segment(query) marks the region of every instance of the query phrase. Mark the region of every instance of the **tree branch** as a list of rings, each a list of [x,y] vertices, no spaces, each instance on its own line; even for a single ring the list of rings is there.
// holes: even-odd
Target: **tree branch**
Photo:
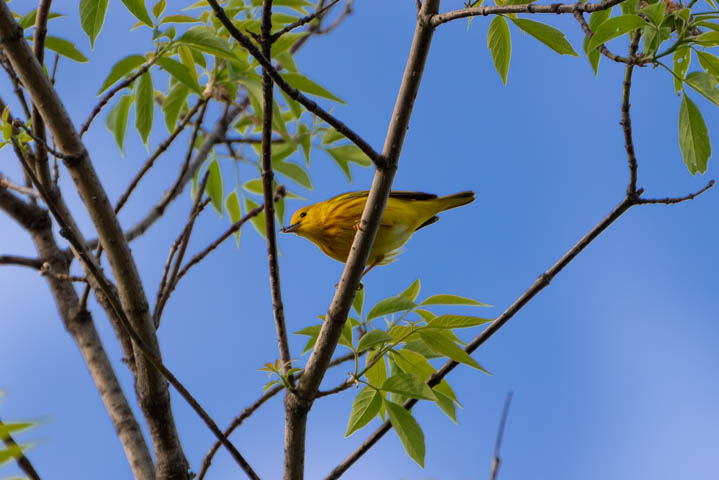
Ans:
[[[453,20],[474,16],[482,16],[506,14],[530,13],[551,14],[561,14],[572,13],[576,11],[589,13],[610,8],[623,2],[625,0],[605,0],[598,3],[582,3],[580,2],[568,4],[557,3],[549,5],[541,5],[529,4],[474,7],[457,10],[441,14],[432,15],[431,21],[433,28]]]
[[[202,261],[206,256],[214,250],[234,233],[240,230],[245,223],[263,212],[264,208],[264,203],[247,212],[245,215],[232,225],[212,243],[200,252],[192,257],[184,267],[179,271],[177,278],[177,282],[195,265]],[[275,196],[275,200],[278,201],[286,194],[285,188],[279,184]]]
[[[163,53],[162,51],[158,51],[156,55],[155,55],[148,61],[136,72],[125,79],[107,91],[94,107],[86,121],[81,125],[79,132],[80,138],[86,133],[94,119],[99,114],[102,109],[116,93],[132,84],[134,81],[150,69]]]
[[[274,192],[274,178],[271,154],[273,128],[272,124],[274,103],[273,94],[274,85],[267,69],[263,67],[262,73],[263,111],[261,152],[262,162],[262,169],[261,174],[263,189],[265,221],[265,234],[267,246],[268,265],[273,314],[279,353],[283,370],[288,372],[292,367],[292,363],[285,321],[284,310],[282,298],[277,248],[275,221]],[[262,12],[260,41],[263,55],[267,58],[271,58],[271,50],[274,39],[271,33],[272,25],[272,0],[264,0]]]
[[[234,39],[248,51],[268,73],[276,85],[284,91],[292,98],[304,106],[307,110],[316,115],[332,126],[360,148],[377,166],[385,165],[382,157],[362,138],[342,122],[322,108],[295,88],[288,84],[273,66],[271,62],[255,45],[252,40],[237,29],[216,0],[207,0],[217,17]]]
[[[268,390],[257,400],[251,405],[243,410],[239,416],[234,419],[224,432],[225,436],[229,437],[241,424],[263,405],[263,404],[285,388],[281,385],[276,385]],[[201,469],[196,480],[203,480],[215,454],[221,445],[218,440],[210,449],[203,460]],[[337,358],[330,363],[330,368],[354,359],[354,353],[350,353]],[[301,377],[302,372],[298,372],[297,378]],[[359,355],[365,355],[366,351],[359,353]]]
[[[116,213],[119,213],[142,178],[152,167],[159,156],[163,154],[177,137],[183,130],[201,106],[206,106],[206,99],[198,99],[197,103],[190,109],[173,131],[167,139],[160,143],[152,155],[148,158],[143,166],[130,183],[117,202],[114,209]],[[204,116],[204,108],[201,116]]]
[[[180,235],[173,244],[171,248],[160,285],[158,289],[156,305],[153,315],[154,324],[156,329],[159,328],[160,321],[164,307],[170,295],[174,290],[177,283],[177,279],[178,271],[186,250],[196,218],[202,211],[209,201],[202,201],[209,176],[209,169],[205,174],[200,184],[194,201],[190,210],[189,218]],[[165,282],[174,253],[179,250],[169,277],[169,281]]]
[[[513,394],[514,393],[510,391],[507,395],[497,434],[489,479],[492,480],[496,480],[499,469],[501,463],[500,450],[507,418]]]
[[[307,415],[337,344],[345,323],[384,210],[388,198],[412,111],[423,73],[434,30],[430,22],[431,16],[437,13],[439,0],[426,0],[418,17],[414,37],[382,153],[383,166],[376,168],[374,179],[353,244],[337,289],[314,347],[295,393],[288,393],[285,400],[286,419],[285,442],[285,480],[291,480],[303,478],[305,434]]]
[[[222,433],[212,419],[179,380],[164,365],[161,360],[156,357],[153,352],[131,323],[123,308],[112,294],[110,283],[96,264],[90,253],[80,241],[74,230],[64,219],[61,211],[57,209],[46,191],[28,165],[21,156],[21,164],[35,184],[57,222],[61,227],[61,235],[70,243],[80,260],[97,282],[109,301],[115,313],[120,320],[123,327],[141,353],[140,357],[150,363],[181,395],[228,450],[236,461],[250,478],[259,479],[252,469],[239,452]],[[180,466],[184,469],[175,472],[183,477],[189,477],[186,467]],[[159,471],[158,476],[162,478],[172,478],[167,472]],[[162,418],[161,412],[151,412],[156,417]],[[2,12],[0,4],[0,22]]]
[[[4,188],[16,191],[17,192],[38,199],[39,195],[34,189],[15,184],[0,173],[0,188]]]
[[[202,145],[198,148],[194,158],[187,168],[182,168],[177,179],[174,183],[163,195],[156,205],[152,207],[146,216],[132,227],[125,235],[126,241],[131,241],[141,235],[164,214],[166,208],[182,191],[187,183],[191,181],[198,169],[202,166],[213,147],[225,137],[228,127],[235,117],[245,110],[249,104],[249,100],[245,99],[242,103],[231,109],[217,121],[213,130],[204,139]]]
[[[630,177],[626,192],[628,197],[636,195],[637,189],[637,174],[638,166],[633,144],[630,110],[630,100],[631,82],[634,65],[630,62],[625,69],[625,74],[622,89],[621,119],[620,124],[623,129],[625,140],[625,149],[627,154]],[[640,37],[640,31],[638,30],[633,33],[629,49],[629,57],[633,59],[637,51]]]
[[[0,2],[0,31],[4,33],[0,41],[6,54],[50,131],[60,151],[72,157],[64,161],[76,186],[81,199],[87,210],[105,250],[117,284],[123,314],[128,311],[130,322],[147,343],[154,358],[159,358],[160,350],[148,306],[147,300],[137,268],[120,225],[92,164],[88,153],[44,70],[30,50],[23,36],[23,30],[15,21],[8,7],[4,2]],[[180,442],[172,413],[167,382],[159,372],[155,370],[146,356],[138,353],[135,357],[137,369],[136,387],[141,407],[148,423],[156,453],[158,475],[179,478],[187,478],[188,466]],[[112,295],[109,287],[106,293]]]
[[[616,62],[623,63],[630,65],[641,64],[637,58],[632,55],[628,58],[617,55],[608,50],[605,44],[601,44],[596,48],[599,52],[608,58]],[[580,25],[585,34],[590,38],[592,38],[594,34],[584,19],[583,13],[579,10],[574,10],[573,15]]]
[[[680,203],[688,200],[692,200],[696,197],[702,194],[714,186],[715,182],[714,180],[710,180],[707,185],[700,190],[682,197],[669,197],[654,199],[648,199],[640,198],[636,200],[636,204],[663,204],[668,205]]]
[[[310,22],[314,19],[318,17],[323,15],[339,2],[339,0],[333,0],[330,4],[320,9],[315,10],[314,12],[290,24],[289,24],[279,31],[271,35],[270,34],[271,43],[275,42],[283,35],[289,32]],[[263,52],[263,53],[267,58],[271,58],[271,57]]]
[[[53,276],[46,276],[47,281],[64,325],[77,345],[118,435],[135,478],[154,479],[154,464],[141,430],[118,381],[113,368],[99,337],[90,313],[79,307],[79,300],[76,292],[72,285]],[[0,187],[0,208],[6,212],[24,228],[29,231],[40,257],[38,261],[49,264],[53,272],[69,273],[69,260],[66,254],[58,247],[51,230],[52,225],[46,213],[38,207],[24,202]]]
[[[31,268],[36,270],[40,270],[43,264],[43,260],[37,258],[33,258],[11,255],[0,255],[0,265],[6,265],[23,266]]]

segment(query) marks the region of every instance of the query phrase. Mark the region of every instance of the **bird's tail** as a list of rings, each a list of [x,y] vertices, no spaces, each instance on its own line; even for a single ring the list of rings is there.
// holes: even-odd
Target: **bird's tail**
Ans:
[[[438,198],[437,200],[440,202],[441,207],[440,211],[444,211],[450,209],[462,206],[470,203],[474,201],[475,195],[473,191],[465,191],[458,193]]]

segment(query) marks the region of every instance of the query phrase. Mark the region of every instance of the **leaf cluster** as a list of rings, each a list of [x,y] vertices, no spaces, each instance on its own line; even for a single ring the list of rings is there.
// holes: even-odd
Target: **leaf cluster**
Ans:
[[[421,289],[418,279],[400,294],[380,300],[367,311],[364,307],[364,288],[358,291],[353,302],[353,307],[356,317],[351,316],[346,323],[338,344],[354,353],[355,369],[349,381],[362,387],[354,400],[346,432],[346,437],[365,426],[374,418],[389,419],[409,456],[423,466],[425,450],[423,431],[410,411],[401,406],[409,398],[434,402],[452,421],[456,422],[456,406],[462,406],[446,379],[431,388],[426,382],[436,371],[430,360],[453,360],[489,374],[479,363],[463,350],[464,342],[457,336],[456,330],[488,324],[492,319],[473,316],[446,314],[438,315],[430,310],[440,306],[462,306],[485,307],[489,305],[470,298],[447,294],[433,295],[421,301],[416,300]],[[322,324],[307,327],[295,333],[309,337],[303,353],[310,351],[315,346]],[[366,354],[364,366],[360,366],[359,359],[362,353]]]

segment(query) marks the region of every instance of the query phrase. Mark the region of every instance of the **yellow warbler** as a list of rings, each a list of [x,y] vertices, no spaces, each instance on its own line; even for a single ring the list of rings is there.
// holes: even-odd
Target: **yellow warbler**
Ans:
[[[474,200],[474,192],[467,191],[443,197],[427,193],[403,191],[395,191],[390,193],[374,244],[370,252],[365,273],[375,266],[391,263],[400,252],[401,248],[417,230],[440,220],[436,215],[443,211],[468,204]],[[302,208],[293,214],[290,226],[282,229],[284,233],[293,233],[306,238],[316,244],[326,255],[341,262],[346,261],[368,197],[368,191],[345,193],[325,201]]]

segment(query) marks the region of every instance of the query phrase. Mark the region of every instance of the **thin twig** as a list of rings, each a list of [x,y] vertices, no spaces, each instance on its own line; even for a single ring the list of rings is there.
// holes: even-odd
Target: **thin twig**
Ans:
[[[350,380],[348,380],[335,387],[331,389],[322,391],[318,391],[315,396],[315,400],[316,399],[328,396],[339,393],[348,389],[356,385],[356,383]]]
[[[36,190],[16,184],[11,181],[7,178],[0,174],[0,188],[5,188],[16,191],[20,193],[34,198],[40,197]]]
[[[195,265],[201,261],[234,233],[240,230],[245,223],[263,212],[264,208],[264,204],[262,204],[249,211],[241,218],[231,226],[213,242],[200,252],[192,257],[187,263],[179,272],[177,278],[177,282]],[[277,189],[275,198],[278,200],[283,197],[287,191],[280,185]]]
[[[621,118],[620,124],[623,129],[625,141],[625,150],[627,154],[630,177],[626,191],[628,196],[632,196],[636,195],[637,187],[637,175],[638,165],[634,149],[630,111],[630,100],[631,82],[634,65],[630,63],[626,65],[622,91]],[[632,37],[629,49],[629,57],[634,58],[637,52],[640,36],[640,30],[636,30]]]
[[[202,145],[198,148],[194,158],[187,168],[182,167],[175,182],[163,195],[157,204],[153,206],[143,219],[136,223],[125,235],[127,240],[131,241],[140,236],[163,215],[167,207],[180,194],[184,187],[194,176],[197,171],[204,163],[213,147],[220,142],[225,135],[230,124],[236,116],[243,112],[249,105],[249,99],[245,99],[238,105],[230,110],[218,120],[212,132],[204,137]]]
[[[272,43],[276,42],[281,36],[287,33],[312,21],[317,17],[322,15],[330,9],[340,1],[338,0],[333,0],[330,4],[326,6],[321,9],[314,12],[286,26],[281,30],[271,35],[270,38]]]
[[[37,258],[33,258],[11,255],[0,255],[0,265],[10,265],[23,266],[31,268],[36,270],[40,270],[43,264],[43,260]]]
[[[15,94],[18,99],[27,119],[31,119],[31,113],[26,99],[23,92],[21,83],[11,64],[2,51],[0,53],[0,67],[2,67],[8,75],[13,85],[13,89]]]
[[[599,52],[608,58],[616,62],[622,63],[633,66],[634,65],[643,65],[647,63],[651,63],[652,60],[648,58],[637,58],[633,53],[628,57],[623,57],[613,53],[607,48],[605,44],[601,44],[596,48]],[[580,10],[576,9],[573,13],[575,18],[588,38],[592,38],[594,34],[585,20],[583,14]]]
[[[237,28],[216,0],[207,0],[217,17],[233,38],[249,52],[268,73],[276,85],[289,95],[293,99],[299,102],[310,112],[316,115],[332,126],[360,148],[377,166],[384,166],[384,160],[366,141],[345,124],[325,110],[318,106],[316,102],[310,99],[286,82],[271,62],[257,47],[252,40]]]
[[[64,160],[72,161],[75,156],[64,154],[52,148],[46,143],[45,139],[40,136],[36,135],[36,132],[29,128],[19,119],[16,119],[12,122],[14,127],[24,130],[38,145],[39,148],[44,148],[48,152],[55,156]]]
[[[325,28],[318,28],[315,33],[318,35],[327,35],[333,31],[344,21],[346,17],[352,13],[352,9],[354,0],[347,0],[345,7],[340,15],[329,25]]]
[[[281,363],[284,370],[289,371],[292,367],[292,359],[290,351],[283,307],[277,247],[274,199],[274,176],[272,162],[272,128],[274,99],[273,101],[274,85],[267,69],[263,67],[262,74],[263,108],[261,155],[262,159],[262,168],[261,175],[263,188],[265,223],[265,235],[267,243],[267,249],[268,265],[273,314]],[[272,24],[272,0],[264,0],[261,20],[260,39],[263,55],[267,58],[271,58],[271,51],[274,38],[271,34]],[[294,380],[290,377],[290,385],[294,388]]]
[[[623,2],[625,0],[605,0],[598,3],[583,3],[579,2],[566,4],[556,3],[549,5],[540,5],[528,4],[473,7],[461,9],[432,16],[430,22],[435,27],[453,20],[475,16],[480,16],[527,13],[552,14],[561,14],[572,13],[576,11],[590,13],[610,8]]]
[[[710,180],[706,186],[700,190],[682,197],[670,197],[654,199],[647,199],[641,198],[637,199],[636,204],[663,204],[668,205],[680,203],[686,201],[691,200],[705,192],[714,186],[716,180]]]
[[[79,133],[81,137],[86,133],[94,119],[99,114],[102,109],[116,93],[130,85],[138,78],[150,69],[161,56],[164,50],[160,50],[148,61],[140,67],[137,71],[109,90],[101,98],[92,110],[89,116],[80,128]]]
[[[23,472],[31,480],[41,480],[41,478],[30,461],[24,454],[21,447],[17,444],[12,436],[7,432],[0,437],[5,445],[11,452],[11,457],[14,458],[17,464]],[[4,422],[0,419],[0,427],[5,426]]]
[[[187,113],[173,131],[167,139],[160,143],[152,155],[148,158],[143,166],[130,183],[115,205],[115,212],[119,213],[142,178],[152,167],[159,156],[163,154],[177,137],[184,129],[188,123],[200,107],[206,104],[206,100],[200,98]]]
[[[492,480],[496,480],[501,462],[500,451],[509,410],[513,394],[510,390],[507,395],[497,434],[489,479]]]
[[[87,278],[80,276],[73,276],[68,273],[60,272],[53,271],[52,267],[50,262],[44,261],[39,270],[40,276],[50,276],[58,280],[64,281],[77,282],[87,282]]]
[[[160,286],[153,318],[156,330],[159,327],[163,309],[170,295],[174,290],[177,283],[177,277],[179,268],[184,256],[194,225],[196,219],[203,209],[209,203],[209,199],[203,202],[203,198],[210,172],[209,168],[205,173],[197,191],[196,197],[191,208],[188,220],[177,240],[173,244],[170,254],[168,258],[168,263],[172,261],[175,251],[177,252],[172,271],[169,276],[169,280],[165,283],[167,268],[167,264]]]
[[[277,385],[266,391],[261,397],[248,407],[243,410],[230,424],[224,431],[225,436],[228,437],[248,418],[266,402],[285,388],[281,385]],[[202,463],[201,469],[196,480],[203,480],[211,463],[214,456],[221,445],[219,441],[216,441],[205,456]],[[337,358],[330,363],[330,368],[354,359],[354,353],[350,353]],[[296,375],[296,379],[302,376],[302,371]],[[359,355],[363,355],[366,351],[359,353]]]

